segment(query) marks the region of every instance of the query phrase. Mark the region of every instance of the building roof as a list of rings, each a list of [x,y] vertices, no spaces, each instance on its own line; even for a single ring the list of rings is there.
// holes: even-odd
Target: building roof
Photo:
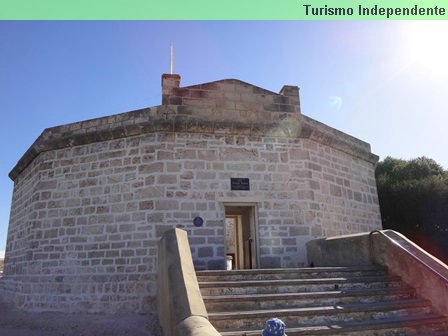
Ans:
[[[228,79],[184,87],[180,87],[180,75],[164,74],[162,78],[162,105],[45,129],[20,159],[8,175],[14,182],[20,174],[41,152],[155,132],[178,132],[220,134],[229,135],[264,136],[296,138],[308,138],[355,156],[374,163],[378,162],[378,157],[371,153],[369,144],[301,114],[298,87],[286,85],[277,93],[256,86],[236,79]]]

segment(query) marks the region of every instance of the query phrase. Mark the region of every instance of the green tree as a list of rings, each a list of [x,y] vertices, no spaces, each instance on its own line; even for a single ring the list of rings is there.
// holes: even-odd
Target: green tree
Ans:
[[[445,259],[448,255],[448,247],[446,243],[448,239],[448,172],[440,165],[432,159],[422,157],[411,160],[405,160],[388,157],[378,163],[376,170],[376,176],[383,228],[396,230],[408,236],[428,250],[444,248],[447,252],[438,253],[440,258]],[[437,248],[436,244],[441,245]]]

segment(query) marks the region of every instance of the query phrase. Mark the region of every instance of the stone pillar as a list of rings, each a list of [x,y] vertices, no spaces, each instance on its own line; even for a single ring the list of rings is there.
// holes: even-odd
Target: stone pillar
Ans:
[[[180,87],[180,79],[181,79],[180,75],[176,74],[162,74],[162,103],[163,105],[167,104],[168,100],[169,97],[175,95],[175,89]]]
[[[284,85],[280,91],[279,94],[280,94],[284,96],[289,97],[291,104],[298,106],[298,111],[296,111],[300,114],[301,113],[300,106],[299,87],[295,86],[288,85]]]

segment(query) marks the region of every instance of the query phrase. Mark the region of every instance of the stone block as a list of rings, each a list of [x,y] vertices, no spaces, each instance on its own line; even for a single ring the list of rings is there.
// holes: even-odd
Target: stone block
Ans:
[[[81,228],[81,234],[84,235],[92,235],[103,234],[104,230],[104,226],[102,225],[89,225]]]
[[[112,223],[114,219],[114,215],[110,214],[102,214],[97,216],[97,223],[100,224],[105,224]]]
[[[165,174],[167,175],[159,175],[157,178],[157,183],[160,184],[177,184],[177,175],[173,174],[169,174],[171,175]]]
[[[295,226],[291,226],[289,229],[289,235],[292,236],[309,236],[310,234],[310,228],[306,226],[296,225]]]
[[[90,179],[81,180],[79,183],[79,187],[81,188],[90,187],[98,185],[99,181],[98,179],[94,178],[88,178]]]
[[[260,155],[260,159],[265,162],[272,163],[276,163],[280,162],[279,155],[279,153],[275,152],[261,152]]]
[[[323,232],[322,227],[321,225],[313,225],[311,229],[311,235],[314,237],[321,237],[323,236]]]
[[[120,253],[121,257],[125,258],[134,256],[135,254],[135,250],[131,249],[126,249],[128,250],[121,250]]]
[[[46,230],[44,233],[44,237],[45,239],[54,238],[58,237],[58,229],[49,229],[51,230]]]
[[[164,171],[164,163],[162,162],[154,162],[156,163],[145,164],[138,167],[138,170],[139,174],[149,174],[153,173],[162,172]]]
[[[261,268],[277,268],[281,267],[281,258],[278,256],[263,256],[260,258]]]
[[[216,179],[216,172],[210,171],[197,171],[196,174],[196,179],[201,180],[205,180]]]
[[[222,258],[218,258],[216,259],[211,259],[207,260],[207,269],[212,270],[223,270],[225,267],[225,260]]]
[[[41,181],[36,184],[35,189],[37,191],[44,190],[55,189],[57,185],[57,181],[55,180],[53,181]]]
[[[293,105],[279,104],[278,105],[278,111],[281,112],[291,112],[289,113],[295,112],[295,110]]]
[[[177,173],[181,171],[182,164],[179,162],[167,162],[166,165],[166,171],[169,173]]]
[[[145,200],[153,198],[162,197],[163,195],[163,188],[161,187],[147,187],[140,189],[136,190],[134,194],[136,200]]]
[[[192,160],[197,159],[197,150],[187,149],[177,149],[175,153],[175,158],[178,159],[188,159]]]
[[[212,257],[214,256],[214,252],[213,247],[209,246],[204,246],[206,247],[199,247],[198,250],[198,257]]]
[[[154,201],[141,201],[143,202],[139,202],[139,209],[142,210],[150,210],[154,208]]]
[[[320,182],[312,180],[310,180],[309,182],[308,180],[308,185],[310,189],[315,190],[319,190],[320,188]]]
[[[310,160],[310,155],[309,151],[301,149],[298,149],[294,148],[289,150],[289,158],[292,160],[297,160],[301,161],[306,160]]]
[[[250,170],[250,163],[227,163],[226,166],[227,170],[232,171],[242,171],[246,172]],[[221,173],[220,176],[222,176]]]
[[[199,150],[198,149],[197,154],[199,160],[211,161],[215,161],[218,159],[218,155],[216,150]]]
[[[183,165],[184,167],[184,169],[191,170],[204,170],[205,168],[205,163],[201,161],[184,161]]]
[[[284,247],[272,247],[271,250],[273,255],[284,255],[285,251]]]
[[[118,229],[119,232],[121,233],[134,232],[136,229],[136,224],[132,223],[128,223],[126,224],[119,224]]]
[[[330,184],[330,194],[333,196],[337,197],[341,197],[342,195],[342,188],[339,186],[332,184]]]
[[[157,160],[173,160],[174,158],[174,152],[170,151],[158,150],[156,154]]]
[[[322,171],[322,166],[318,164],[311,162],[306,162],[305,167],[312,170],[320,172]]]
[[[354,195],[353,193],[355,201],[362,202],[363,198],[362,199],[362,194],[359,192],[354,192]]]
[[[297,191],[297,199],[300,200],[313,200],[315,199],[315,195],[313,190],[301,190]]]
[[[179,208],[179,202],[176,200],[156,200],[155,203],[155,210],[178,210]]]
[[[224,148],[220,149],[219,154],[220,160],[227,161],[249,161],[258,160],[258,153],[255,149],[237,148],[233,148],[229,147],[231,148]]]

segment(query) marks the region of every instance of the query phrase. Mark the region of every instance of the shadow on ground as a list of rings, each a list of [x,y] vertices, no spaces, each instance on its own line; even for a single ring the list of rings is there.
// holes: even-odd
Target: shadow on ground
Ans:
[[[152,315],[133,315],[129,314],[123,315],[83,314],[72,314],[48,312],[37,313],[25,312],[12,309],[4,303],[0,303],[0,335],[11,336],[115,336],[159,336],[161,335],[156,316]]]

